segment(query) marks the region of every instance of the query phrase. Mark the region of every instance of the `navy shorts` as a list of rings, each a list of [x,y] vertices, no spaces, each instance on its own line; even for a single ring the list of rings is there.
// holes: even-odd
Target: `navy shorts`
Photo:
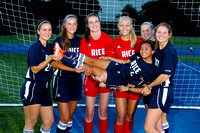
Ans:
[[[36,104],[41,104],[41,106],[50,106],[52,105],[52,101],[51,98],[49,82],[39,82],[32,80],[26,80],[23,85],[21,89],[21,98],[24,106],[26,106]]]
[[[151,94],[149,95],[148,108],[154,109],[156,108],[160,108],[163,112],[168,113],[169,113],[169,111],[170,107],[173,102],[173,98],[174,94],[173,87],[165,88],[162,87],[164,86],[155,86],[157,87],[153,87],[152,90]]]
[[[115,87],[121,85],[122,85],[126,86],[127,84],[123,79],[121,75],[121,71],[120,73],[122,65],[119,63],[113,61],[112,60],[106,69],[107,73],[107,76],[106,85],[110,87]]]
[[[82,76],[80,75],[81,76],[73,77],[69,77],[71,78],[59,76],[54,76],[53,85],[53,97],[54,101],[63,102],[69,103],[67,102],[71,101],[77,101],[81,99],[82,99],[82,90],[83,84],[82,86],[83,81],[82,80]]]

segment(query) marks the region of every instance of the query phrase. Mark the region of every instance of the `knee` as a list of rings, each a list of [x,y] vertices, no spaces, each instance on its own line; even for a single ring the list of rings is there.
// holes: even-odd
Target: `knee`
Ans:
[[[120,114],[118,115],[117,116],[116,123],[119,125],[123,124],[125,119],[125,114]]]
[[[126,115],[126,119],[129,121],[133,120],[134,114],[133,113],[129,113],[129,111]]]
[[[37,123],[37,119],[33,119],[31,120],[25,120],[25,125],[24,129],[29,130],[33,130],[36,123]]]
[[[101,109],[98,111],[99,117],[100,118],[107,118],[107,109]]]
[[[86,118],[89,119],[93,119],[94,114],[94,110],[87,110],[86,113]]]
[[[53,124],[54,120],[54,117],[51,117],[53,118],[43,121],[43,128],[46,129],[50,129]]]

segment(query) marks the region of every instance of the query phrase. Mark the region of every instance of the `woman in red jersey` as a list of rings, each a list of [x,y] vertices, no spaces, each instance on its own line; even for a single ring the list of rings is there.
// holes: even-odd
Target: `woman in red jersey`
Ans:
[[[92,133],[93,127],[93,122],[95,103],[98,92],[99,94],[99,105],[98,109],[99,121],[99,132],[102,133],[107,133],[108,123],[107,112],[107,108],[110,95],[110,89],[108,88],[100,88],[99,86],[99,82],[95,81],[91,76],[85,76],[84,81],[84,90],[86,102],[86,113],[84,121],[84,129],[85,133]],[[82,53],[90,57],[97,58],[101,57],[102,56],[109,56],[114,57],[113,42],[111,37],[105,33],[101,31],[100,25],[100,21],[99,16],[93,13],[90,14],[86,16],[86,29],[84,37],[81,40],[80,49],[80,53]]]
[[[139,101],[141,97],[141,95],[136,93],[130,92],[125,92],[115,91],[114,94],[116,107],[117,115],[116,120],[114,126],[114,132],[117,133],[131,133],[131,132],[133,125],[133,118]],[[143,41],[141,38],[137,37],[133,28],[132,20],[130,17],[126,16],[121,16],[118,22],[118,27],[120,31],[120,36],[119,36],[113,40],[116,57],[118,59],[122,59],[127,61],[125,62],[130,62],[129,58],[134,54],[139,53],[140,49],[140,46]]]

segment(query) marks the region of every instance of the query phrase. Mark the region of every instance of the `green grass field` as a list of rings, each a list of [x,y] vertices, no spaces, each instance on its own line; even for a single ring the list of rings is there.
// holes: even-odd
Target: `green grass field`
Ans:
[[[25,121],[24,116],[23,107],[0,107],[0,126],[1,124],[0,129],[0,133],[21,133],[23,132],[24,122]],[[39,133],[39,130],[42,123],[40,116],[38,119],[37,125],[36,123],[35,130],[34,128],[35,133]]]

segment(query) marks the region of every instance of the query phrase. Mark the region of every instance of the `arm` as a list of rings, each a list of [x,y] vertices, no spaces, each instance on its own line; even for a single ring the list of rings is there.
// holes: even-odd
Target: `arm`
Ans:
[[[44,61],[42,62],[37,66],[31,66],[31,69],[34,74],[36,74],[47,66],[48,64],[49,63],[53,60],[60,60],[61,59],[61,55],[57,56],[58,57],[51,55],[53,56],[51,56]]]
[[[72,68],[61,63],[57,61],[53,61],[51,64],[52,67],[58,69],[66,71],[74,72],[79,73],[83,72],[79,69]]]
[[[131,62],[128,58],[128,60],[119,59],[111,57],[104,56],[99,58],[107,59],[111,61],[115,61],[116,62],[125,64],[126,63],[130,63]]]
[[[142,92],[144,88],[135,88],[131,86],[118,86],[117,85],[116,90],[119,90],[121,92],[127,92],[128,91],[136,93],[142,94]],[[129,89],[129,87],[130,87],[130,88]]]
[[[160,84],[167,80],[169,77],[169,75],[165,74],[160,74],[152,83],[145,87],[144,88],[143,92],[142,93],[143,95],[147,95],[151,93],[151,90],[148,88],[151,88]]]

